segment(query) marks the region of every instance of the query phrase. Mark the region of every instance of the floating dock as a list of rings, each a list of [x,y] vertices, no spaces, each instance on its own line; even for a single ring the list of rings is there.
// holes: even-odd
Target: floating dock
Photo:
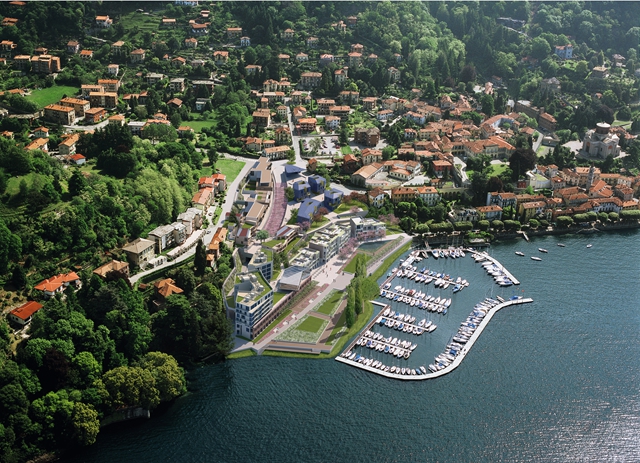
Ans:
[[[469,250],[472,254],[481,256],[488,260],[492,262],[511,280],[514,285],[519,285],[520,283],[499,261],[484,252],[480,252],[472,250]]]
[[[362,369],[383,376],[394,379],[413,381],[431,379],[439,377],[451,372],[460,365],[475,342],[479,337],[494,315],[503,308],[516,305],[534,302],[531,298],[519,298],[504,301],[491,308],[478,327],[473,333],[460,352],[450,364],[444,368],[436,372],[430,372],[426,374],[406,375],[388,372],[350,360],[343,356],[347,352],[351,351],[360,335],[354,340],[340,356],[336,357],[336,361]],[[384,311],[386,304],[379,314],[367,325],[363,331],[369,330]]]

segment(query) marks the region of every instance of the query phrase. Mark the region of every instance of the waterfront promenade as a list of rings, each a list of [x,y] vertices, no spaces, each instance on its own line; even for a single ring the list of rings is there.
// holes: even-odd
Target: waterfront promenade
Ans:
[[[285,347],[287,351],[307,353],[311,352],[318,353],[328,347],[321,342],[328,338],[327,332],[331,333],[338,318],[333,317],[320,338],[320,342],[316,344],[306,344],[275,341],[276,337],[298,320],[311,312],[334,290],[343,292],[352,280],[353,274],[342,271],[346,261],[335,255],[329,262],[322,267],[313,271],[312,280],[316,282],[317,286],[307,298],[296,305],[288,316],[256,343],[240,338],[235,338],[234,352],[250,349],[259,354],[272,347],[276,348]],[[401,238],[394,247],[367,267],[369,273],[375,272],[387,257],[406,244],[412,241],[412,237],[403,233],[389,237],[393,239]],[[299,344],[299,349],[295,349],[295,344]],[[343,301],[341,308],[345,307]]]

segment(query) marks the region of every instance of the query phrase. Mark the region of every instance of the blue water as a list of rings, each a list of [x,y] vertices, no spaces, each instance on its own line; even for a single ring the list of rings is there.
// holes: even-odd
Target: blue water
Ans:
[[[537,238],[528,243],[521,240],[495,245],[490,250],[522,283],[514,290],[534,299],[534,303],[503,309],[493,318],[458,369],[438,379],[418,382],[391,380],[334,361],[257,357],[237,360],[201,368],[190,375],[192,393],[178,400],[166,413],[155,413],[151,420],[103,430],[96,444],[81,454],[64,460],[70,462],[369,462],[532,462],[637,462],[640,458],[640,288],[639,284],[640,232]],[[462,292],[456,306],[460,316],[467,312],[466,305],[497,289],[468,257],[465,262],[447,262],[472,284]],[[542,256],[542,262],[531,261],[530,255]],[[537,247],[548,248],[549,254],[539,254]],[[526,258],[513,254],[516,249],[526,253]],[[560,241],[566,244],[565,249],[555,246]],[[431,258],[423,264],[438,265]],[[434,337],[434,345],[444,340]]]

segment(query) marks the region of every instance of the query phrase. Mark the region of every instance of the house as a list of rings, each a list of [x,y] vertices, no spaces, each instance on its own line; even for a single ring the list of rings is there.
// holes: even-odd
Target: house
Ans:
[[[242,28],[238,27],[228,27],[226,30],[227,38],[230,40],[241,37],[242,35]]]
[[[111,53],[115,55],[120,55],[122,52],[122,48],[125,44],[125,42],[121,41],[115,41],[111,46]]]
[[[97,123],[103,120],[106,116],[106,112],[104,108],[99,107],[95,107],[89,109],[85,111],[85,120],[92,123]]]
[[[317,122],[316,118],[303,118],[298,121],[300,130],[300,132],[306,133],[315,131]]]
[[[179,126],[177,130],[177,134],[179,138],[182,138],[190,136],[190,135],[195,133],[194,129],[188,126]]]
[[[209,33],[209,23],[203,23],[205,24],[197,23],[192,23],[191,25],[190,34],[198,36],[205,35]]]
[[[49,298],[55,296],[56,294],[61,293],[68,287],[72,285],[77,288],[81,285],[80,277],[74,272],[70,272],[65,274],[60,274],[43,281],[34,286],[34,289],[42,292],[45,298]]]
[[[329,108],[329,113],[331,116],[335,116],[340,118],[341,122],[346,122],[349,117],[351,110],[350,106],[346,105],[336,105]]]
[[[33,72],[40,73],[50,74],[59,72],[61,68],[60,58],[56,56],[46,55],[42,55],[38,56],[31,57],[31,67]]]
[[[180,78],[172,78],[169,83],[169,87],[172,92],[177,93],[183,93],[185,89],[185,78],[184,78],[178,77]]]
[[[212,239],[206,251],[207,257],[207,261],[211,263],[211,266],[217,260],[218,260],[221,254],[221,244],[226,241],[227,233],[227,228],[223,227],[218,227],[213,235]]]
[[[318,175],[312,175],[308,177],[308,181],[311,188],[311,192],[314,194],[320,194],[324,193],[326,185],[326,179]]]
[[[221,66],[227,63],[229,59],[229,52],[227,51],[215,51],[213,54],[213,58],[214,62],[217,66]]]
[[[412,202],[417,196],[417,190],[412,187],[398,187],[400,188],[395,188],[391,190],[391,201],[395,204],[402,202]]]
[[[387,71],[389,78],[390,82],[392,83],[396,82],[400,80],[401,74],[399,70],[397,68],[393,67],[389,67]]]
[[[180,294],[184,292],[182,289],[175,285],[175,281],[171,278],[167,278],[154,283],[154,288],[158,296],[163,300],[174,294]]]
[[[77,98],[64,98],[59,101],[59,105],[74,108],[76,117],[85,117],[85,111],[89,110],[91,106],[89,101],[83,99]]]
[[[258,109],[252,113],[253,120],[253,124],[258,127],[268,127],[271,121],[270,118],[271,117],[269,109]]]
[[[293,183],[294,199],[297,201],[302,201],[302,200],[311,196],[311,189],[310,185],[307,181],[303,180],[299,180]]]
[[[133,64],[142,63],[145,61],[145,55],[146,53],[144,49],[136,49],[130,52],[130,59]]]
[[[160,73],[149,72],[146,76],[147,84],[150,85],[154,85],[159,82],[166,77],[165,76],[164,74]]]
[[[306,40],[306,46],[309,48],[316,48],[319,42],[319,39],[316,37],[308,37]]]
[[[198,98],[195,103],[195,107],[196,111],[203,111],[208,103],[210,104],[211,100],[207,98]]]
[[[602,66],[598,66],[593,68],[590,77],[593,78],[597,78],[604,79],[608,77],[608,71],[606,67]]]
[[[333,188],[324,191],[324,205],[331,211],[338,207],[340,204],[344,195],[343,191]]]
[[[75,153],[77,154],[70,155],[66,158],[69,162],[78,166],[84,165],[86,162],[86,157],[81,154]]]
[[[161,22],[161,26],[163,27],[174,28],[177,26],[177,20],[174,18],[165,18],[163,17]]]
[[[487,220],[491,221],[496,220],[502,220],[502,215],[503,209],[499,206],[494,204],[494,205],[475,207],[479,215],[479,220]]]
[[[192,199],[192,207],[202,210],[207,210],[211,204],[214,198],[214,190],[211,188],[204,188],[196,192]]]
[[[354,141],[360,144],[371,147],[375,147],[379,143],[380,139],[380,130],[376,127],[372,128],[356,128],[354,131]]]
[[[331,115],[327,116],[325,116],[324,121],[326,130],[330,131],[334,131],[338,129],[340,125],[340,117]]]
[[[263,190],[267,190],[271,189],[272,185],[272,179],[271,162],[265,157],[260,157],[254,166],[250,171],[248,177],[248,181],[256,183],[256,189]]]
[[[288,154],[291,149],[291,147],[284,145],[278,145],[280,146],[275,146],[263,149],[261,154],[271,160],[283,159],[287,158]]]
[[[89,60],[93,58],[93,56],[94,52],[92,50],[84,49],[80,51],[79,55],[81,59],[85,60]]]
[[[334,81],[338,84],[343,84],[346,82],[347,78],[347,71],[343,69],[338,69],[334,71]]]
[[[350,227],[351,237],[355,238],[359,241],[366,241],[372,239],[384,238],[386,235],[386,225],[382,222],[372,218],[350,217]]]
[[[308,247],[311,249],[320,251],[320,259],[322,262],[326,262],[336,255],[344,245],[350,239],[350,231],[347,229],[335,224],[333,224],[316,232],[309,243]]]
[[[97,107],[109,109],[112,109],[116,107],[118,102],[118,94],[114,92],[91,92],[89,95],[91,107],[93,108]]]
[[[384,165],[378,163],[374,163],[362,167],[352,174],[350,179],[353,184],[360,186],[366,186],[367,182],[375,177],[379,173],[384,171]]]
[[[376,107],[376,98],[374,97],[366,97],[362,99],[363,109],[366,111],[371,111],[375,109]]]
[[[571,59],[573,55],[573,48],[572,44],[565,44],[567,45],[559,46],[555,46],[554,49],[554,54],[560,58],[561,59]]]
[[[360,66],[362,63],[362,53],[352,52],[348,54],[348,63],[349,67],[353,67],[354,68]]]
[[[79,134],[69,134],[64,140],[59,143],[58,148],[61,155],[70,155],[75,154],[76,150],[76,145],[79,140]]]
[[[185,58],[181,57],[176,57],[171,60],[171,65],[174,67],[181,67],[185,65],[186,65],[187,62]]]
[[[41,126],[41,127],[36,128],[34,131],[34,137],[37,138],[48,138],[49,136],[49,129]]]
[[[244,36],[240,38],[240,46],[243,47],[247,47],[251,46],[251,42],[250,37],[246,36]]]
[[[110,28],[113,22],[112,19],[110,19],[108,15],[104,15],[106,16],[96,16],[95,19],[95,23],[96,27],[101,28]]]
[[[117,64],[110,64],[107,66],[107,70],[108,74],[112,75],[117,76],[119,72],[119,65]]]
[[[309,56],[305,53],[301,52],[297,54],[296,55],[296,60],[298,63],[307,62],[309,58]]]
[[[67,44],[66,51],[67,49],[67,53],[71,54],[75,54],[79,53],[80,49],[80,45],[78,41],[74,40],[70,40]]]
[[[33,315],[38,311],[43,308],[43,305],[38,302],[34,301],[30,301],[12,310],[9,314],[7,318],[11,321],[23,326],[27,324],[31,321]]]
[[[288,28],[284,30],[282,34],[282,37],[284,41],[291,41],[293,40],[295,36],[295,32],[293,29],[289,28]]]
[[[35,139],[23,148],[27,151],[35,150],[48,151],[48,143],[49,139],[47,138],[35,138]]]
[[[44,119],[49,121],[63,125],[70,125],[74,123],[76,118],[75,111],[73,107],[67,107],[55,104],[50,104],[44,108]]]
[[[198,42],[197,38],[193,37],[189,37],[184,40],[184,47],[193,49],[197,48],[198,44]]]
[[[125,253],[126,253],[129,260],[132,264],[141,268],[145,267],[149,261],[155,257],[155,242],[147,239],[139,238],[122,248]]]
[[[262,66],[258,65],[249,65],[245,66],[245,74],[247,75],[251,75],[256,74],[261,72],[262,68]]]
[[[301,204],[298,210],[297,221],[298,223],[307,222],[311,223],[313,216],[317,214],[319,208],[323,205],[319,200],[309,198],[304,200]]]
[[[183,104],[182,100],[177,98],[170,99],[167,103],[168,106],[174,109],[179,109],[182,105]]]
[[[116,260],[112,260],[112,261],[97,268],[92,272],[105,280],[110,272],[116,272],[128,278],[129,276],[129,265],[127,262],[123,262]]]
[[[302,72],[300,83],[303,88],[309,88],[309,89],[318,87],[320,85],[322,78],[322,73],[318,72]]]
[[[425,205],[430,207],[435,205],[439,203],[441,199],[440,195],[435,187],[429,186],[418,186],[416,188],[417,196],[422,200]]]
[[[379,208],[383,206],[387,195],[383,189],[376,187],[367,192],[368,200],[370,206]]]
[[[108,119],[108,123],[111,124],[118,124],[123,126],[125,123],[125,119],[124,115],[120,114],[116,114],[114,115],[109,117]]]
[[[325,53],[326,54],[321,54],[319,58],[319,66],[322,67],[326,66],[334,62],[335,58],[334,59],[334,55]]]

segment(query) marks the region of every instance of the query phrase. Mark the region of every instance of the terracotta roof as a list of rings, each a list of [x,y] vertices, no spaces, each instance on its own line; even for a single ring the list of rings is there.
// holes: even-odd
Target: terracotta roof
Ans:
[[[42,291],[47,291],[51,292],[55,291],[60,288],[63,284],[72,282],[80,279],[78,275],[74,271],[66,274],[60,274],[50,278],[51,279],[46,279],[38,284],[33,288]]]
[[[158,294],[165,298],[173,294],[179,294],[183,293],[183,290],[175,285],[175,280],[168,278],[155,283],[154,286],[157,290]]]
[[[13,310],[10,313],[16,317],[21,319],[26,320],[43,307],[43,305],[35,301],[30,301]]]

